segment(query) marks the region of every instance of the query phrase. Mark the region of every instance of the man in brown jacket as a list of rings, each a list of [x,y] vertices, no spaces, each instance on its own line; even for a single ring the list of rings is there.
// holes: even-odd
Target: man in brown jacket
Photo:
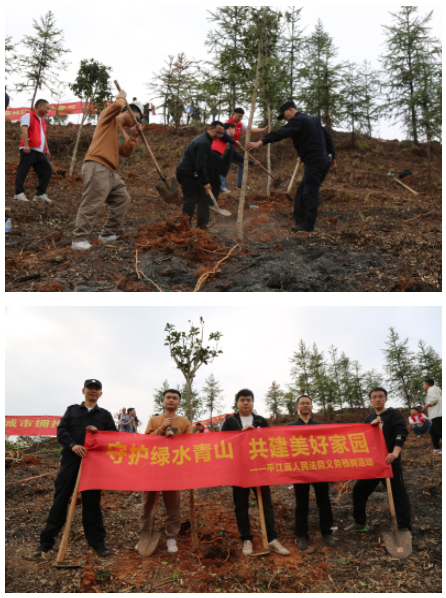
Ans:
[[[178,390],[169,389],[164,391],[163,396],[164,414],[150,418],[145,433],[168,437],[174,435],[192,433],[192,424],[188,419],[175,415],[180,404],[181,394]],[[177,552],[178,548],[176,542],[181,526],[180,501],[180,491],[176,490],[163,491],[163,499],[167,513],[166,526],[167,550],[171,553]],[[153,491],[143,491],[141,511],[139,521],[139,539],[136,549],[143,555],[150,540],[150,520],[157,492]]]
[[[121,89],[115,101],[101,113],[90,147],[85,158],[82,170],[82,176],[84,189],[72,237],[72,249],[85,250],[92,248],[88,238],[92,231],[98,213],[103,204],[107,203],[109,208],[108,215],[99,239],[102,243],[109,243],[116,240],[118,231],[122,228],[130,201],[130,197],[123,181],[117,174],[119,155],[129,157],[135,149],[138,133],[143,128],[139,124],[135,126],[132,118],[128,111],[124,111],[126,92]],[[142,111],[138,104],[132,103],[130,107],[138,122],[142,116]],[[133,128],[130,137],[124,132],[124,127]]]

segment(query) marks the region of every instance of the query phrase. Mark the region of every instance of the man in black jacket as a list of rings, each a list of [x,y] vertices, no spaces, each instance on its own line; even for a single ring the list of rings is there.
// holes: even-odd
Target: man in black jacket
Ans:
[[[370,391],[369,398],[375,413],[370,414],[362,423],[370,423],[375,426],[379,425],[379,421],[376,415],[380,417],[383,424],[383,433],[389,453],[386,458],[386,463],[391,464],[394,478],[390,478],[396,513],[398,528],[402,530],[411,530],[411,507],[409,497],[403,481],[401,451],[408,434],[407,424],[401,413],[391,407],[386,408],[387,392],[384,388],[378,387]],[[345,528],[346,531],[368,531],[366,512],[366,506],[368,498],[380,483],[381,479],[363,479],[357,481],[353,490],[354,523]]]
[[[205,229],[209,221],[209,207],[212,203],[206,191],[211,190],[217,200],[220,187],[217,158],[210,153],[213,140],[221,138],[224,132],[223,124],[216,120],[209,127],[207,132],[193,139],[186,149],[176,171],[176,177],[182,188],[183,196],[183,213],[188,215],[191,220],[197,204],[197,227]]]
[[[257,428],[262,428],[269,427],[268,421],[261,416],[253,414],[254,400],[254,394],[248,389],[244,389],[237,392],[236,399],[238,411],[232,416],[227,417],[222,427],[222,432],[227,431],[245,431]],[[243,555],[248,556],[253,553],[252,540],[252,535],[250,531],[249,511],[249,498],[251,488],[246,488],[233,486],[233,496],[237,525],[243,544]],[[269,550],[285,556],[291,553],[279,543],[275,529],[275,525],[274,514],[271,499],[271,494],[269,486],[261,486],[261,492],[263,503],[266,528],[269,546]],[[257,499],[256,487],[252,489]]]
[[[296,501],[295,514],[295,533],[298,537],[298,545],[301,550],[306,550],[308,547],[308,520],[310,483],[299,483],[294,485],[294,489]],[[331,504],[329,498],[329,486],[328,482],[312,483],[316,496],[316,500],[319,511],[321,533],[327,546],[334,547],[335,543],[332,533],[333,519]],[[299,419],[289,424],[290,426],[301,425],[317,425],[323,423],[311,418],[312,406],[312,399],[307,395],[301,395],[297,402],[297,409],[299,413]]]
[[[102,383],[96,379],[90,379],[85,381],[82,392],[86,400],[79,405],[69,406],[59,423],[57,431],[57,439],[63,446],[59,471],[55,481],[55,493],[53,503],[44,529],[41,533],[39,546],[32,556],[39,557],[53,548],[55,538],[65,524],[67,513],[68,504],[73,492],[82,458],[87,454],[84,444],[86,431],[94,433],[100,430],[117,431],[113,418],[110,412],[98,406],[97,402],[102,394]],[[82,519],[86,538],[91,547],[96,550],[99,555],[104,557],[110,554],[106,548],[104,541],[106,534],[104,528],[100,504],[101,496],[101,490],[82,491]]]
[[[249,151],[270,143],[274,143],[291,137],[300,159],[305,165],[305,174],[297,190],[294,207],[294,217],[295,225],[290,228],[296,232],[310,232],[314,231],[319,201],[319,188],[330,169],[336,168],[335,151],[332,136],[319,122],[316,118],[297,111],[296,105],[292,100],[281,105],[278,120],[287,120],[288,124],[277,130],[271,132],[259,142],[250,142],[245,146]]]

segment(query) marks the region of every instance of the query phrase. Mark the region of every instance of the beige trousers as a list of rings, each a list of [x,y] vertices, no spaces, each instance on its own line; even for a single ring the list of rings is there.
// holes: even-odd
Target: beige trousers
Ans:
[[[107,217],[101,235],[105,237],[115,234],[122,228],[130,201],[130,197],[126,189],[125,184],[119,176],[101,163],[93,161],[85,161],[82,168],[83,192],[72,237],[73,242],[88,241],[98,213],[103,204],[107,203],[109,208]]]
[[[167,514],[165,533],[167,539],[177,539],[181,526],[180,499],[180,491],[163,491],[162,494],[165,507]],[[143,491],[142,502],[139,521],[139,529],[140,533],[144,531],[150,531],[149,523],[155,501],[156,491]]]

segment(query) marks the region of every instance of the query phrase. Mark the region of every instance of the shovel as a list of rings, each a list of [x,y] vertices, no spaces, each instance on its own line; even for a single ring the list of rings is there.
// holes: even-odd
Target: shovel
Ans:
[[[138,544],[138,552],[141,557],[149,556],[153,553],[157,546],[160,538],[161,532],[154,530],[154,525],[159,499],[160,492],[157,490],[151,517],[150,523],[150,527],[148,532],[142,532],[139,537]]]
[[[223,216],[229,216],[233,215],[227,210],[220,208],[211,190],[208,190],[207,193],[210,197],[214,205],[213,206],[209,206],[210,208],[211,209]]]
[[[392,520],[393,528],[393,532],[387,531],[383,533],[383,538],[386,549],[394,557],[401,559],[407,558],[412,553],[412,542],[410,530],[398,530],[398,526],[397,521],[390,479],[386,477],[386,483]],[[383,424],[379,416],[378,418],[380,427],[382,431]]]
[[[181,198],[181,192],[177,181],[175,177],[166,178],[162,172],[152,151],[144,134],[140,131],[140,135],[143,140],[148,151],[154,163],[161,180],[155,187],[161,198],[168,202],[179,202]],[[134,120],[135,124],[139,124],[138,123],[131,110],[127,99],[125,99],[127,108]],[[114,83],[119,92],[121,89],[116,79]]]
[[[257,486],[256,491],[260,518],[262,537],[263,551],[259,553],[253,553],[251,556],[255,557],[268,555],[270,553],[269,548],[265,521],[263,505],[263,501],[261,493],[261,488]]]
[[[293,197],[291,195],[291,190],[301,162],[300,159],[297,162],[294,172],[291,179],[290,183],[286,192],[286,195],[289,201],[293,201]]]
[[[393,173],[389,172],[388,175],[390,177],[398,183],[407,189],[412,193],[415,195],[418,195],[418,193],[402,182],[393,176]]]
[[[275,178],[270,172],[259,163],[260,168],[272,178],[274,182],[273,181],[273,186],[276,188],[280,187],[283,183],[283,180],[279,177],[280,178]],[[255,158],[240,144],[241,149],[253,160],[255,160]]]

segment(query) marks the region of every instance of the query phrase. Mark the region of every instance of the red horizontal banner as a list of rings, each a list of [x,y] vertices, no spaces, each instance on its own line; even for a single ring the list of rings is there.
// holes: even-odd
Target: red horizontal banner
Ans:
[[[80,490],[98,489],[111,490],[177,490],[227,485],[246,487],[266,485],[392,477],[392,467],[384,462],[388,453],[381,430],[368,424],[332,424],[312,426],[288,426],[233,432],[216,432],[203,435],[194,434],[166,437],[153,435],[132,436],[116,432],[87,433],[85,443],[88,453],[83,460]]]
[[[62,416],[48,416],[5,416],[5,435],[36,436],[57,436],[57,427]]]
[[[46,116],[49,117],[53,117],[58,114],[62,116],[67,115],[83,113],[84,107],[84,102],[64,102],[66,103],[54,104],[49,104],[49,110]],[[9,120],[18,120],[26,113],[30,111],[29,107],[24,108],[8,108],[5,112],[5,118]],[[109,105],[113,102],[106,102]]]
[[[204,425],[212,424],[221,422],[222,421],[229,415],[233,415],[235,413],[233,412],[229,414],[224,414],[217,416],[208,419],[204,420],[198,420],[197,423],[201,423]]]

